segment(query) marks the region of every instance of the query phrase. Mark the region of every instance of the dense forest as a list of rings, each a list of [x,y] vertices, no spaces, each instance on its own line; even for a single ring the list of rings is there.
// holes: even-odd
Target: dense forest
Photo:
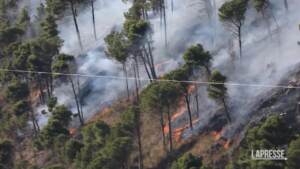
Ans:
[[[297,8],[300,4],[299,0],[123,0],[0,0],[0,169],[300,169],[300,101],[299,38],[299,12]],[[251,160],[252,150],[270,150],[284,150],[286,159],[268,160]]]

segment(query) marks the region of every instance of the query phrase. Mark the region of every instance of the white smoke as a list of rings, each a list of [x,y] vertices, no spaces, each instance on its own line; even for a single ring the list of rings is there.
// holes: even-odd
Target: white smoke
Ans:
[[[156,63],[160,63],[165,61],[170,60],[165,66],[164,71],[175,69],[178,63],[182,62],[182,54],[191,44],[200,43],[213,54],[213,68],[218,69],[228,77],[229,82],[259,84],[271,84],[275,85],[300,61],[299,54],[299,47],[297,43],[300,33],[298,30],[300,15],[297,8],[300,4],[300,1],[294,0],[290,0],[290,9],[286,13],[282,0],[272,0],[272,13],[276,19],[269,18],[269,29],[264,19],[251,7],[247,12],[246,17],[246,21],[243,27],[243,57],[240,61],[237,55],[233,60],[231,56],[230,49],[231,47],[236,54],[238,50],[236,43],[231,34],[217,18],[218,8],[226,1],[222,0],[216,0],[216,8],[212,8],[212,15],[210,19],[203,10],[203,2],[194,0],[174,0],[174,10],[172,13],[169,3],[167,10],[167,20],[168,46],[166,50],[164,40],[164,32],[159,16],[151,16],[150,20],[154,31],[153,38],[154,54]],[[94,41],[92,26],[91,11],[89,8],[79,12],[78,20],[80,32],[83,40],[84,50],[87,54],[77,58],[80,73],[91,74],[124,76],[118,63],[107,58],[104,52],[104,43],[103,39],[110,31],[114,27],[120,28],[124,20],[123,14],[131,4],[127,5],[120,0],[113,0],[109,1],[97,0],[95,6],[98,41]],[[91,117],[91,115],[98,111],[102,104],[109,103],[123,95],[125,90],[123,81],[107,79],[87,79],[81,79],[83,89],[87,84],[90,89],[90,95],[86,97],[84,108],[87,117]],[[272,89],[266,88],[240,87],[228,86],[229,90],[229,99],[232,115],[237,121],[249,112],[254,104],[262,97],[269,97],[262,94],[267,92]],[[71,15],[59,22],[60,35],[64,41],[64,45],[61,52],[77,55],[80,51]],[[70,86],[63,86],[56,90],[56,94],[62,102],[74,105]],[[208,101],[200,106],[207,107],[213,105],[211,100]],[[212,111],[203,108],[201,114],[206,115]],[[207,96],[200,93],[202,99],[207,100]],[[267,30],[271,30],[272,37]],[[204,77],[199,80],[206,80]]]

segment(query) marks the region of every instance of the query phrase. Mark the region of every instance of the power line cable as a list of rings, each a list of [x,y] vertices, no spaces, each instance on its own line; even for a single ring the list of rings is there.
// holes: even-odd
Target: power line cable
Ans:
[[[268,88],[274,88],[295,89],[300,89],[300,86],[282,85],[265,84],[249,83],[245,83],[227,82],[223,83],[219,82],[199,81],[188,80],[184,81],[177,80],[161,79],[138,78],[132,77],[127,77],[107,75],[84,74],[76,73],[65,73],[53,72],[33,71],[26,70],[8,69],[0,69],[0,72],[22,73],[31,74],[43,74],[47,75],[66,76],[82,77],[93,78],[113,79],[118,80],[132,80],[151,81],[167,82],[182,83],[200,84],[211,85],[222,85],[243,87],[247,87]]]

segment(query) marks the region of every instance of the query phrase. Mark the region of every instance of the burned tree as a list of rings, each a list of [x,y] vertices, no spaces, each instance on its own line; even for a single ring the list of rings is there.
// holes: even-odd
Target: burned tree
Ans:
[[[231,122],[231,118],[230,115],[226,102],[227,93],[227,89],[225,85],[226,79],[226,77],[220,73],[220,72],[216,70],[215,72],[214,70],[211,76],[209,81],[210,83],[207,89],[209,97],[223,104],[225,111],[226,117],[229,123]]]
[[[245,18],[245,14],[247,9],[248,0],[230,0],[232,1],[225,2],[221,7],[219,10],[219,14],[220,20],[228,26],[228,27],[232,32],[234,36],[238,38],[240,58],[242,57],[242,27],[244,23]]]

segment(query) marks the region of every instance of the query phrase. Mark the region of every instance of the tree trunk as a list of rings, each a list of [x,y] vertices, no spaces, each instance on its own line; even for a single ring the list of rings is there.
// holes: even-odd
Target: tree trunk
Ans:
[[[170,152],[174,151],[173,150],[173,146],[172,133],[172,125],[170,112],[169,103],[167,106],[167,113],[168,119],[169,133],[169,140]]]
[[[51,95],[51,93],[49,81],[48,77],[46,76],[45,78],[47,91],[48,97],[49,98],[51,98],[52,93]]]
[[[147,66],[147,64],[144,56],[141,57],[143,62],[144,67],[149,79],[150,79],[150,82],[152,82],[152,78]]]
[[[78,100],[80,109],[80,113],[82,121],[84,122],[83,110],[82,106],[82,102],[80,94],[81,94],[80,84],[79,80],[79,76],[77,76],[77,82],[78,96]]]
[[[205,67],[208,77],[208,80],[209,78],[211,74],[211,73],[210,69],[208,65],[203,66]]]
[[[83,46],[82,44],[81,37],[77,21],[76,16],[76,14],[73,0],[69,0],[69,1],[71,5],[71,9],[74,23],[76,30],[76,32],[80,48],[82,49],[80,50],[83,50]]]
[[[31,118],[32,123],[35,136],[37,136],[39,131],[40,131],[40,129],[38,123],[35,118],[34,114],[31,110],[29,114],[29,115]]]
[[[190,100],[188,92],[186,91],[185,95],[185,99],[188,112],[189,120],[189,122],[191,130],[193,130],[192,116],[191,111],[190,104]]]
[[[166,49],[168,47],[167,34],[167,22],[166,13],[165,2],[166,1],[162,0],[162,7],[163,17],[164,27],[164,31],[165,45]]]
[[[153,56],[152,49],[150,42],[148,40],[147,44],[149,52],[150,67],[151,69],[153,79],[157,79],[157,75],[156,74],[154,60]]]
[[[40,100],[42,104],[45,103],[44,95],[42,83],[41,78],[40,80],[40,75],[38,74],[36,75],[37,79],[37,82],[39,87],[40,95]]]
[[[96,28],[95,17],[94,2],[94,0],[91,0],[92,14],[93,27],[94,37],[96,41],[97,39]]]
[[[240,56],[240,60],[242,57],[242,39],[241,35],[242,37],[241,32],[241,26],[239,26],[238,29],[238,34],[239,46]]]
[[[139,81],[138,77],[138,73],[136,72],[138,72],[137,68],[136,64],[137,66],[137,61],[136,57],[134,57],[134,61],[135,61],[133,65],[134,71],[135,82],[136,94],[136,99],[138,103],[139,101],[139,88],[138,79]]]
[[[138,108],[137,116],[137,120],[136,129],[138,139],[138,143],[139,159],[139,169],[143,169],[143,153],[142,148],[141,137],[140,122],[140,111]]]
[[[165,150],[166,148],[166,144],[165,135],[164,126],[165,128],[164,123],[164,119],[162,109],[160,109],[160,123],[162,132],[163,140],[163,144]]]
[[[127,93],[127,100],[131,99],[130,98],[129,90],[128,77],[126,66],[126,63],[123,63],[123,69],[125,76],[126,87]]]
[[[289,8],[287,0],[284,0],[284,5],[286,10],[288,11]]]
[[[197,97],[199,97],[197,92],[195,96],[196,106],[197,116],[199,116],[199,98]]]
[[[78,98],[76,92],[75,86],[73,81],[72,78],[73,77],[70,77],[70,81],[71,83],[72,89],[74,96],[74,98],[75,100],[78,113],[77,114],[79,118],[79,120],[82,126],[84,124],[83,119],[81,117],[80,106],[79,105]]]
[[[229,111],[226,103],[225,98],[223,98],[222,101],[225,111],[226,116],[228,123],[231,123],[231,119]]]
[[[173,14],[174,11],[174,0],[171,0],[171,10]]]

